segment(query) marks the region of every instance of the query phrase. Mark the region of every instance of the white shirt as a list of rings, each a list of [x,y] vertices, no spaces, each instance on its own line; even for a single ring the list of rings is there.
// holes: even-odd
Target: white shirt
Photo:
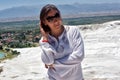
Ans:
[[[49,80],[82,80],[83,78],[82,72],[81,63],[84,57],[84,46],[82,38],[79,31],[79,28],[70,26],[64,26],[64,30],[62,34],[58,37],[58,40],[52,36],[50,34],[48,38],[49,42],[50,43],[46,42],[42,42],[43,38],[41,38],[40,42],[40,46],[42,50],[42,54],[41,57],[43,62],[48,65],[53,64],[55,69],[54,71],[54,69],[50,69],[50,67],[48,70]]]

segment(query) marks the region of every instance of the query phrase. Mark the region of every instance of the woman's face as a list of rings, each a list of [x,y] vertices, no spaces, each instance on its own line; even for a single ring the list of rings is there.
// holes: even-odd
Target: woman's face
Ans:
[[[53,10],[53,8],[47,15],[45,18],[45,23],[44,24],[49,26],[52,31],[61,29],[62,27],[61,28],[62,22],[62,20],[60,15],[58,11],[57,10]]]

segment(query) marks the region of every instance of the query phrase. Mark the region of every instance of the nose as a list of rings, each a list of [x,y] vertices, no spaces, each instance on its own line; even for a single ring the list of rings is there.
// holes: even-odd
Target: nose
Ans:
[[[54,18],[54,21],[53,19],[54,24],[59,24],[59,19],[58,18]]]
[[[56,23],[54,22],[58,22],[58,18],[54,18],[53,22]]]

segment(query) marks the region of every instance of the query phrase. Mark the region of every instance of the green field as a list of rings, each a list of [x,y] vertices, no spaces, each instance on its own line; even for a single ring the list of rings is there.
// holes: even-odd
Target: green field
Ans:
[[[64,24],[71,25],[80,25],[89,24],[93,24],[102,23],[115,20],[120,20],[120,15],[114,15],[112,16],[101,16],[87,17],[73,18],[65,19],[63,20]]]
[[[32,31],[36,29],[39,29],[39,20],[28,20],[26,21],[22,21],[8,22],[0,22],[0,32],[9,31],[15,31],[13,30],[17,31],[21,31],[32,30]],[[102,16],[88,17],[73,18],[69,18],[63,19],[63,24],[68,25],[78,25],[91,24],[102,23],[115,20],[120,20],[120,15],[115,15],[111,16]]]

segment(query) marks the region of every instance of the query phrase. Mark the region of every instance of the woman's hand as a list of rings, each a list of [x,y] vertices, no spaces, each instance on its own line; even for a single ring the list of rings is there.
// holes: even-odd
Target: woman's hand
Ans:
[[[45,68],[46,68],[54,69],[55,71],[54,65],[53,64],[49,65],[45,64]]]

